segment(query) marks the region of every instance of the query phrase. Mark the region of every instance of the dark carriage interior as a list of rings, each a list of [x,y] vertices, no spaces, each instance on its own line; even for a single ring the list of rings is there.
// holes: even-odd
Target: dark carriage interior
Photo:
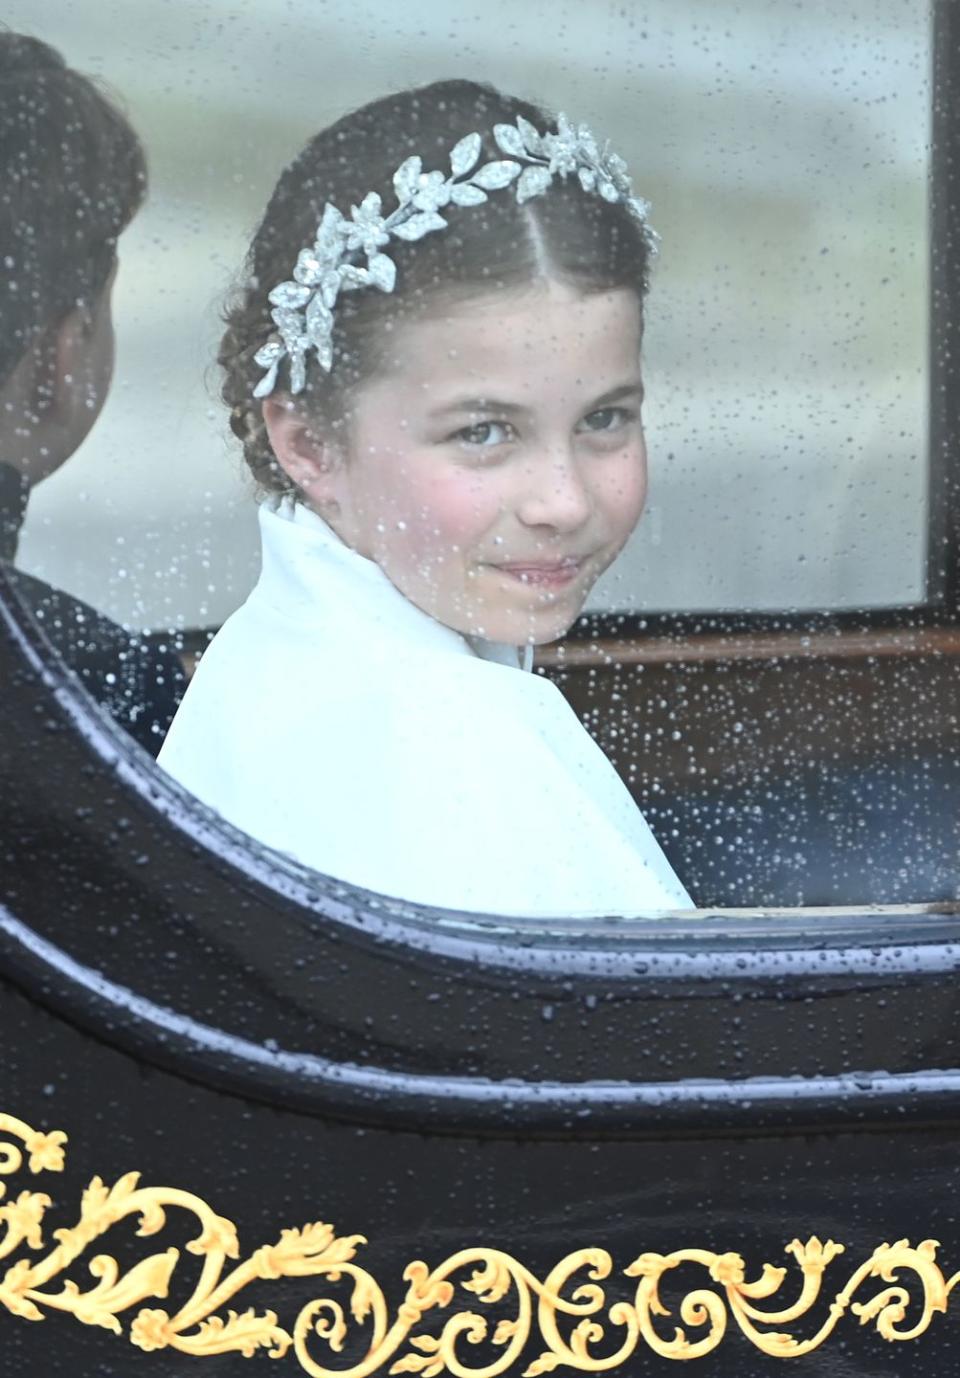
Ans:
[[[960,679],[960,635],[948,628],[913,631],[900,629],[736,633],[656,638],[585,639],[553,652],[546,668],[615,763],[699,906],[734,907],[922,903],[955,900],[960,892]]]

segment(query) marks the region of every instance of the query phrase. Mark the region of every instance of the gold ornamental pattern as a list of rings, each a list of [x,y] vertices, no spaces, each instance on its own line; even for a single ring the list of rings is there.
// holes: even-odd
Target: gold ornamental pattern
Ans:
[[[765,1264],[751,1280],[740,1254],[693,1248],[641,1253],[619,1275],[637,1280],[631,1299],[609,1301],[603,1283],[614,1276],[613,1257],[601,1247],[584,1247],[567,1254],[542,1281],[507,1252],[488,1246],[464,1247],[434,1267],[415,1259],[403,1271],[406,1294],[392,1315],[380,1283],[356,1261],[363,1235],[339,1236],[323,1221],[282,1229],[276,1242],[259,1246],[242,1260],[236,1227],[198,1196],[176,1188],[141,1185],[138,1172],[127,1173],[110,1187],[95,1176],[83,1193],[76,1223],[43,1236],[50,1195],[29,1189],[9,1193],[4,1177],[62,1172],[67,1134],[39,1131],[11,1115],[0,1116],[0,1305],[11,1315],[36,1324],[61,1311],[82,1324],[104,1327],[143,1351],[169,1349],[198,1358],[233,1353],[282,1360],[315,1378],[362,1378],[381,1373],[486,1378],[516,1372],[526,1350],[525,1378],[564,1369],[585,1373],[613,1372],[641,1348],[676,1361],[694,1361],[716,1350],[733,1328],[768,1357],[786,1359],[806,1355],[826,1342],[849,1315],[890,1342],[915,1341],[946,1308],[960,1272],[946,1278],[936,1260],[937,1241],[883,1243],[845,1278],[818,1328],[805,1336],[794,1330],[821,1298],[827,1268],[836,1277],[844,1245],[814,1237],[786,1245],[795,1267]],[[162,1236],[171,1210],[194,1216],[198,1230],[185,1249],[199,1261],[182,1273],[181,1249],[169,1246],[123,1269],[112,1254],[92,1251],[93,1244],[128,1216],[136,1219],[138,1237]],[[285,1326],[273,1310],[241,1309],[243,1290],[256,1281],[277,1284],[277,1305],[283,1302],[282,1279],[317,1278],[317,1295]],[[681,1265],[696,1265],[706,1273],[702,1284],[682,1297],[676,1320],[659,1295],[662,1279]],[[167,1302],[178,1279],[186,1293],[185,1271],[198,1275],[183,1303]],[[63,1276],[84,1255],[90,1286]],[[478,1309],[496,1305],[512,1313],[494,1324]],[[475,1348],[485,1341],[494,1358],[479,1361]],[[794,1275],[788,1304],[779,1296],[790,1272]],[[434,1333],[415,1333],[430,1312]]]

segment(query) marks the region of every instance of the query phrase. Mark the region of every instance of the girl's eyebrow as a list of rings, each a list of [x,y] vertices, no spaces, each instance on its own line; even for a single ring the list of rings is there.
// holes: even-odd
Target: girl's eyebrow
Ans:
[[[528,413],[530,409],[519,403],[500,400],[488,396],[457,399],[428,413],[428,419],[439,419],[453,414],[466,413],[472,414],[494,412],[509,415],[523,415]],[[642,381],[638,378],[616,386],[587,404],[587,410],[593,410],[608,406],[632,396],[643,401],[644,391]]]
[[[631,397],[635,398],[642,402],[644,395],[644,387],[641,379],[637,378],[617,386],[594,400],[589,405],[590,409],[598,409]]]
[[[457,399],[428,413],[428,419],[435,419],[458,413],[481,413],[493,411],[509,414],[526,414],[529,409],[520,404],[500,400],[490,397],[473,397]]]

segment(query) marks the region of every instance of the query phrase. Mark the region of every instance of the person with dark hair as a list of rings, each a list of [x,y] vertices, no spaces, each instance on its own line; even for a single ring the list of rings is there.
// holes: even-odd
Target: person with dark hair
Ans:
[[[225,399],[261,492],[263,570],[255,591],[207,649],[161,752],[160,764],[232,823],[328,875],[391,896],[462,910],[547,916],[627,913],[690,907],[690,901],[615,771],[552,684],[530,672],[534,647],[562,636],[636,525],[647,489],[640,365],[643,301],[654,237],[622,161],[587,130],[479,83],[450,80],[384,97],[317,134],[280,178],[250,251],[247,279],[229,313],[221,353]]]
[[[52,47],[30,36],[0,30],[0,561],[12,566],[31,489],[66,462],[90,432],[106,399],[113,371],[114,345],[110,298],[117,265],[117,241],[143,201],[147,180],[143,148],[127,120],[91,80],[70,68]],[[7,568],[7,577],[65,661],[96,700],[155,756],[184,689],[185,678],[177,656],[129,633],[75,598],[19,571]]]

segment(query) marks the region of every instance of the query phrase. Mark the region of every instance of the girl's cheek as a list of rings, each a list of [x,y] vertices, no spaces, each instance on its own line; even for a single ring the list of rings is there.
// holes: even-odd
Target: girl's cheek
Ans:
[[[426,539],[467,546],[483,535],[497,518],[501,509],[500,497],[480,475],[461,473],[447,477],[437,477],[436,481],[422,496],[421,532]]]
[[[647,477],[645,456],[625,455],[625,462],[607,476],[604,491],[604,504],[615,522],[626,534],[630,533],[642,514],[647,495]]]

